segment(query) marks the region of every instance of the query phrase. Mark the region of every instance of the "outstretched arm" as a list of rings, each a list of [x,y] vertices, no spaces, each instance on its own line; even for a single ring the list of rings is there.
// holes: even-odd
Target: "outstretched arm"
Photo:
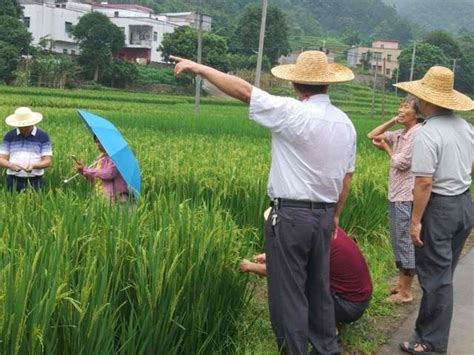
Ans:
[[[252,91],[252,85],[246,81],[238,77],[223,73],[210,67],[197,63],[193,61],[173,56],[169,58],[177,63],[174,70],[174,73],[177,77],[183,73],[187,73],[195,75],[199,75],[206,79],[227,95],[249,104]]]

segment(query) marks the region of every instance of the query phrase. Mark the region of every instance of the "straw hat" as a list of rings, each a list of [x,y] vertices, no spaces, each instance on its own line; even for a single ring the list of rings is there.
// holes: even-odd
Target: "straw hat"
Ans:
[[[454,74],[450,69],[440,66],[435,66],[430,68],[422,79],[415,81],[398,83],[393,85],[425,101],[444,108],[461,111],[468,111],[474,109],[474,102],[467,96],[455,90],[454,89]]]
[[[354,79],[354,74],[350,69],[342,65],[333,63],[329,64],[325,53],[320,51],[305,51],[298,56],[296,64],[279,65],[271,70],[272,74],[276,77],[285,80],[291,81],[297,83],[311,85],[325,85],[329,84],[349,81]]]
[[[30,108],[26,107],[20,107],[15,110],[15,113],[9,116],[5,120],[6,124],[10,126],[17,127],[22,127],[31,126],[36,124],[41,121],[43,117],[41,113],[33,112]]]

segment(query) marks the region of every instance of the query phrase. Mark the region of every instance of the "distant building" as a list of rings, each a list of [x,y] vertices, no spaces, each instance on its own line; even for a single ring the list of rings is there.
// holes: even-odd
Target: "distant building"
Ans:
[[[392,78],[394,72],[399,66],[398,58],[401,52],[399,48],[399,41],[395,40],[378,40],[373,42],[372,43],[372,47],[353,47],[348,50],[347,59],[347,64],[351,67],[358,67],[362,66],[364,61],[367,61],[372,70],[377,70],[378,74],[382,74],[384,61],[385,59],[385,73],[383,73],[387,78]]]
[[[299,55],[305,50],[296,50],[298,51],[294,51],[289,54],[285,56],[281,56],[278,60],[279,65],[291,64],[295,64]],[[316,50],[324,51],[326,54],[328,61],[328,63],[334,63],[335,61],[335,53],[328,49],[326,49],[320,48]],[[311,49],[304,49],[307,50],[313,50]]]
[[[194,12],[159,14],[154,14],[153,10],[144,6],[133,4],[111,4],[104,2],[98,4],[85,0],[19,0],[23,7],[25,25],[33,36],[33,44],[38,44],[43,37],[50,40],[52,51],[57,53],[78,54],[80,49],[71,34],[72,26],[76,25],[84,14],[92,12],[99,12],[105,15],[125,33],[125,47],[117,55],[126,60],[144,64],[152,62],[163,62],[162,54],[158,49],[165,33],[173,32],[175,28],[186,25],[197,28],[199,27],[199,16]],[[202,15],[202,27],[205,32],[210,30],[212,21],[211,17]]]

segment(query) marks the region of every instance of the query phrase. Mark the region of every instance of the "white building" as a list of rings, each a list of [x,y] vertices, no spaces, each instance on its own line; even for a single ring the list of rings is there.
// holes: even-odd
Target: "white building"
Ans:
[[[165,33],[173,32],[176,27],[186,25],[197,28],[199,24],[199,17],[195,12],[160,14],[154,14],[152,9],[139,5],[134,4],[84,3],[80,0],[20,0],[24,10],[24,23],[33,36],[33,44],[38,44],[42,38],[49,38],[52,42],[54,52],[74,54],[78,54],[78,46],[70,33],[72,26],[76,25],[82,15],[92,12],[99,12],[105,15],[125,33],[125,48],[117,54],[126,60],[140,63],[159,62],[163,61],[162,54],[158,50]],[[211,27],[211,17],[202,15],[202,26],[203,30],[209,31]]]
[[[356,47],[354,46],[348,50],[347,59],[347,64],[351,67],[355,67],[362,66],[364,61],[368,61],[372,70],[376,70],[381,75],[385,65],[385,73],[383,73],[387,78],[392,78],[395,71],[399,68],[398,58],[401,52],[398,40],[377,40],[372,43],[372,47]]]
[[[92,5],[71,1],[57,3],[53,0],[22,0],[21,3],[23,7],[24,19],[25,25],[33,37],[33,44],[37,45],[43,37],[52,40],[52,51],[59,53],[65,53],[74,54],[78,53],[78,46],[70,33],[72,26],[77,24],[80,17],[86,13],[92,12]]]

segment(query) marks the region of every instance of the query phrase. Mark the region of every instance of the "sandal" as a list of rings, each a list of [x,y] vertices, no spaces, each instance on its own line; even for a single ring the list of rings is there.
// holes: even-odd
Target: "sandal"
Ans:
[[[404,342],[399,344],[401,350],[407,353],[416,354],[431,353],[431,351],[430,347],[426,344],[419,342],[412,342],[414,343],[408,342]]]

